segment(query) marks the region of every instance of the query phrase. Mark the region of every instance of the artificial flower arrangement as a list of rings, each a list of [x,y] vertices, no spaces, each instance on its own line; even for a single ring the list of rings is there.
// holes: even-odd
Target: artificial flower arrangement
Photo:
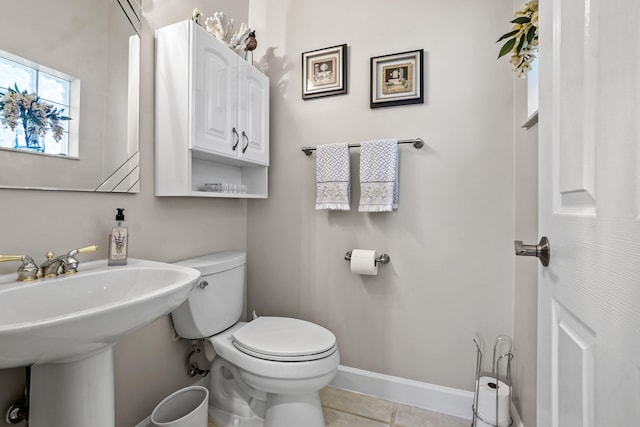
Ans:
[[[531,64],[535,59],[538,48],[538,0],[530,0],[516,13],[514,19],[510,21],[513,25],[512,31],[505,34],[500,37],[497,42],[506,41],[500,50],[498,59],[511,52],[511,57],[510,62],[513,66],[513,70],[520,77],[525,77],[527,73],[531,68]]]
[[[24,132],[27,147],[40,137],[44,138],[50,130],[55,141],[58,142],[62,139],[63,129],[61,122],[69,120],[71,118],[63,115],[64,109],[59,109],[50,104],[43,101],[34,93],[28,93],[26,90],[20,91],[16,83],[13,88],[8,88],[4,93],[0,92],[0,124],[14,131],[20,124]]]

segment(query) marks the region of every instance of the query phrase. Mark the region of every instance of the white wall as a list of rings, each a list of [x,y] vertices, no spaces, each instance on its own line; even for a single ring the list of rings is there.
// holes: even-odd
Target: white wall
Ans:
[[[511,4],[500,0],[360,1],[263,0],[250,2],[250,22],[256,28],[259,45],[256,57],[267,66],[272,85],[270,199],[248,203],[249,307],[261,314],[291,315],[315,321],[331,329],[337,337],[344,365],[436,384],[471,390],[474,377],[475,351],[472,339],[478,334],[489,343],[499,334],[513,334],[514,212],[513,82],[509,65],[497,60],[496,38],[508,28],[512,13]],[[300,146],[348,141],[355,142],[384,137],[422,137],[427,145],[421,150],[401,146],[400,175],[400,209],[394,213],[366,214],[357,212],[359,150],[352,150],[352,210],[348,212],[314,211],[315,156],[305,157]],[[425,104],[373,110],[369,108],[369,61],[370,57],[423,48],[425,52]],[[301,100],[301,52],[344,43],[349,45],[349,95],[306,101]],[[370,248],[390,254],[392,263],[382,267],[377,277],[352,276],[343,255],[354,248]]]
[[[537,303],[537,272],[539,265],[537,259],[526,257],[516,257],[514,274],[514,345],[515,355],[513,368],[515,399],[525,426],[536,426],[536,421]],[[515,157],[514,173],[515,187],[515,240],[521,240],[527,244],[534,244],[539,241],[538,230],[538,184],[538,128],[537,123],[528,129],[520,127],[527,120],[527,80],[515,78],[515,85],[514,143]],[[516,4],[518,10],[522,4]]]
[[[194,7],[199,7],[207,17],[220,9],[239,22],[247,20],[248,1],[227,0],[205,1],[145,0],[142,41],[141,116],[141,193],[136,195],[125,195],[12,190],[0,189],[2,234],[0,253],[28,253],[38,262],[44,261],[44,254],[50,250],[58,254],[94,243],[102,246],[97,253],[82,255],[80,261],[107,257],[108,227],[117,207],[124,207],[130,224],[131,240],[129,246],[130,256],[168,262],[225,249],[246,250],[246,201],[240,200],[173,198],[158,198],[154,197],[153,120],[154,51],[153,30],[158,27],[189,18]],[[194,380],[187,377],[184,361],[187,349],[186,344],[173,342],[170,320],[166,317],[124,338],[115,348],[116,422],[117,427],[131,427],[148,416],[155,405],[168,394]],[[24,387],[24,368],[0,370],[0,426],[4,426],[4,410],[22,395]],[[18,265],[14,263],[0,263],[0,273],[14,272]]]

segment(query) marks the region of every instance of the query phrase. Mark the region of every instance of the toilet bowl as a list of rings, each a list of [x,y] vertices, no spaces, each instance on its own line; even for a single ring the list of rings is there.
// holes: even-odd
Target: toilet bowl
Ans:
[[[218,356],[211,369],[212,373],[210,383],[212,394],[211,402],[214,406],[243,418],[263,418],[265,427],[308,426],[324,427],[324,421],[318,391],[331,382],[335,375],[339,361],[339,353],[336,346],[332,346],[331,352],[320,358],[315,354],[306,355],[314,359],[305,361],[284,361],[281,354],[276,356],[279,360],[270,360],[243,352],[233,336],[255,323],[263,322],[265,326],[273,321],[282,326],[291,321],[293,327],[298,326],[300,321],[296,319],[261,317],[248,324],[242,322],[221,333],[209,338]],[[222,385],[229,377],[233,376],[234,388]],[[300,358],[299,354],[293,358]]]
[[[201,283],[184,303],[171,314],[178,335],[190,339],[206,339],[211,343],[217,355],[211,366],[210,391],[210,414],[219,425],[245,425],[271,427],[325,427],[318,391],[330,383],[336,373],[340,358],[335,336],[328,330],[311,322],[287,317],[260,317],[250,322],[239,322],[243,308],[245,254],[241,252],[221,252],[184,261],[178,263],[201,270]]]

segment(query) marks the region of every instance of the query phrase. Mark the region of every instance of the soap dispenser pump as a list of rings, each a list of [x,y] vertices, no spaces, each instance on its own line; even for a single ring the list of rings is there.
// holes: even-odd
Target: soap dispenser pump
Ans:
[[[128,256],[128,225],[124,215],[124,208],[117,208],[117,214],[110,227],[108,251],[108,266],[126,265]]]

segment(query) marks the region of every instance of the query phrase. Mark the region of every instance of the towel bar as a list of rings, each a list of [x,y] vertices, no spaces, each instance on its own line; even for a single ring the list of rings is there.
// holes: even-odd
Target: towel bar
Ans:
[[[398,144],[412,144],[417,149],[421,149],[424,145],[424,141],[420,138],[416,138],[414,139],[398,140]],[[308,156],[312,154],[312,151],[314,151],[318,148],[314,147],[302,147],[301,150]],[[362,145],[358,143],[348,144],[349,148],[359,147]]]

